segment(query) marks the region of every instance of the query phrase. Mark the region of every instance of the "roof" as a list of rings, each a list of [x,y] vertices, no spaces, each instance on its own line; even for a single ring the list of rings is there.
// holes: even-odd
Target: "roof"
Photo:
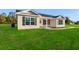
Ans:
[[[56,18],[60,16],[54,16],[46,14],[38,13],[42,16],[49,17]]]
[[[20,12],[24,10],[18,10],[17,8],[16,12]]]
[[[63,16],[59,15],[55,16],[46,14],[39,13],[31,9],[29,10],[21,10],[15,13],[18,14],[30,12],[36,15],[41,15],[42,16],[49,17],[56,18],[60,16],[63,18],[65,18]]]
[[[32,11],[28,11],[31,12],[33,14],[38,15],[38,14]]]

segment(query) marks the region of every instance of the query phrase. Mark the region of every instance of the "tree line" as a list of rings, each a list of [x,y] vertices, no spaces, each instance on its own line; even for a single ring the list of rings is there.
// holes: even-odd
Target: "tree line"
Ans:
[[[7,24],[16,23],[16,17],[15,12],[9,12],[8,16],[7,14],[3,12],[3,13],[0,14],[0,24]]]
[[[4,14],[4,12],[0,14],[0,24],[16,24],[17,22],[15,13],[18,12],[23,11],[21,10],[16,10],[16,12],[9,12],[8,16],[5,12]],[[72,21],[69,17],[65,17],[66,19],[65,18],[65,23],[68,24],[72,23],[79,24],[79,21],[75,22]],[[64,17],[63,15],[62,17]]]
[[[65,24],[79,24],[79,21],[72,21],[69,17],[65,17],[66,19],[65,20]]]
[[[4,13],[0,14],[0,24],[10,24],[15,23],[16,25],[17,22],[15,12],[9,12],[8,16],[6,13]],[[70,17],[64,17],[66,18],[65,22],[66,24],[70,24],[72,21],[68,18]],[[17,13],[19,10],[16,10]]]

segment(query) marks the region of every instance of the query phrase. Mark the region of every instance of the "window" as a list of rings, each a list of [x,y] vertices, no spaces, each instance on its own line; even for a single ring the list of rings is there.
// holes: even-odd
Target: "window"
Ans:
[[[31,18],[31,25],[35,25],[35,18]]]
[[[48,25],[50,25],[50,20],[48,20]]]
[[[36,21],[35,17],[31,17],[25,16],[27,17],[23,17],[23,22],[22,20],[23,24],[24,25],[36,25]]]
[[[62,25],[63,24],[63,20],[59,20],[59,25]]]
[[[43,25],[46,25],[46,21],[47,20],[43,19]]]
[[[30,18],[26,17],[26,25],[30,25]]]

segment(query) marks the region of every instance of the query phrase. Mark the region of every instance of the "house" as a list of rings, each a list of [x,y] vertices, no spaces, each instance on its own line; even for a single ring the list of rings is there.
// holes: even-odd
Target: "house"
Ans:
[[[17,20],[17,25],[18,29],[29,29],[42,28],[47,28],[45,29],[52,28],[61,27],[65,27],[65,18],[59,15],[60,16],[55,16],[44,14],[39,13],[33,10],[23,10],[25,11],[16,12]]]

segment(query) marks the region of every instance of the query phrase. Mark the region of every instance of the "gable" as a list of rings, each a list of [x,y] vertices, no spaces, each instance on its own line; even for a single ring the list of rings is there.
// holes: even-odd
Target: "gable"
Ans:
[[[34,15],[38,15],[38,13],[31,10],[23,10],[25,11],[16,12],[16,14],[20,14],[21,15],[25,14]]]

